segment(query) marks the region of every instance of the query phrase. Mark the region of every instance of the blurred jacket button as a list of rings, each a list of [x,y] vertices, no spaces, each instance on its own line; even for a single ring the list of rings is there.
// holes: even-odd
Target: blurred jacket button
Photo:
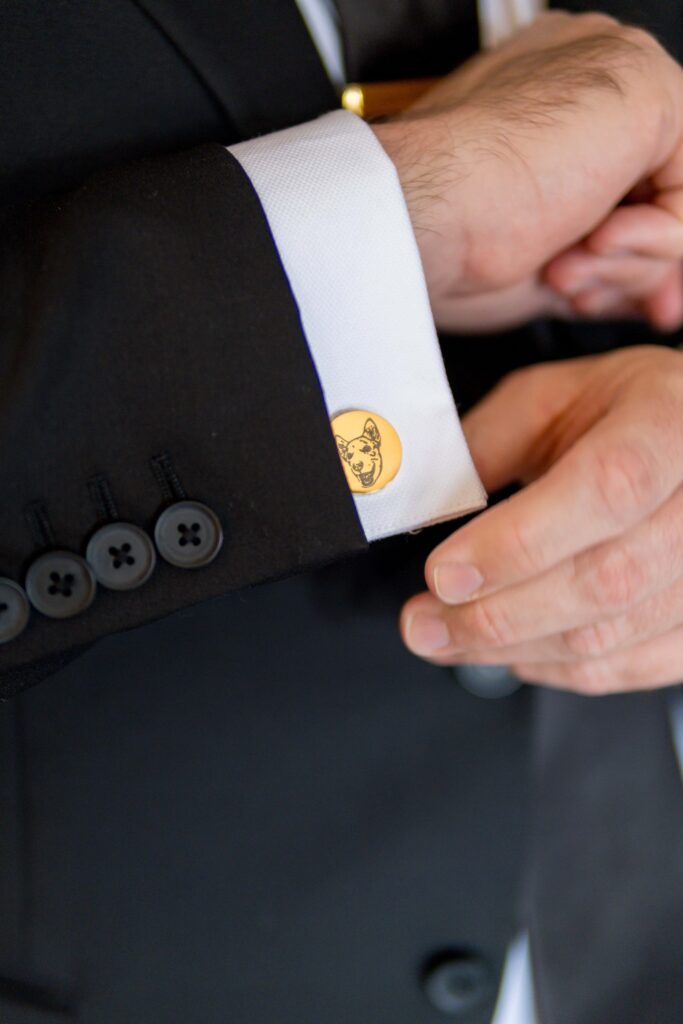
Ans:
[[[136,525],[118,522],[112,522],[98,529],[89,541],[86,551],[86,558],[98,582],[105,587],[114,590],[130,590],[141,586],[149,579],[155,567],[156,561],[156,553],[152,542],[148,535]]]
[[[519,690],[523,684],[519,679],[512,675],[505,666],[489,665],[458,665],[451,670],[454,677],[463,688],[475,696],[486,699],[500,699],[511,695]]]
[[[83,612],[89,607],[95,596],[97,584],[93,573],[85,559],[71,552],[59,550],[41,555],[29,568],[26,579],[26,591],[33,607],[47,617],[59,619],[69,618]]]
[[[7,643],[21,634],[28,624],[30,613],[30,605],[24,589],[18,584],[8,578],[0,578],[0,644]]]
[[[192,501],[181,501],[167,508],[159,517],[155,527],[154,536],[158,551],[165,560],[176,567],[189,569],[202,567],[212,562],[220,551],[223,541],[223,533],[220,521],[215,513],[205,505]]]
[[[425,972],[423,979],[423,990],[428,1000],[434,1008],[447,1015],[455,1017],[467,1014],[484,1003],[492,994],[495,981],[492,969],[482,957],[471,953],[455,953],[443,955],[433,960]]]

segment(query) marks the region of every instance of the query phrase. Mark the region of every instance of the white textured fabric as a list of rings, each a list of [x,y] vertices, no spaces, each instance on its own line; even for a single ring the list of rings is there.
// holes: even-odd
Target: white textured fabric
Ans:
[[[345,70],[343,50],[337,15],[332,0],[296,0],[297,5],[329,77],[333,84],[340,90],[345,84]]]
[[[353,114],[338,110],[309,123],[230,147],[258,192],[301,314],[303,327],[322,385],[329,416],[354,408],[375,412],[389,420],[402,438],[403,462],[397,477],[383,491],[353,496],[366,537],[371,541],[462,515],[485,505],[486,497],[467,448],[444,369],[415,238],[396,171],[371,129]]]
[[[528,936],[526,933],[519,936],[510,946],[507,957],[496,1008],[491,1024],[537,1024],[537,1014],[532,979],[530,949]]]
[[[478,0],[480,35],[483,48],[492,48],[504,42],[511,34],[534,20],[541,10],[547,7],[547,0]]]

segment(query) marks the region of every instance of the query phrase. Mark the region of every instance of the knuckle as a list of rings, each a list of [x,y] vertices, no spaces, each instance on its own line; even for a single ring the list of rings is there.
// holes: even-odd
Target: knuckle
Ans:
[[[513,552],[517,570],[523,575],[536,574],[544,568],[543,553],[538,544],[538,539],[534,536],[531,521],[516,521],[511,518],[508,527],[510,534],[509,546]]]
[[[622,23],[608,14],[597,11],[588,11],[577,15],[576,20],[581,31],[592,37],[597,37],[603,44],[603,53],[604,51],[605,43],[621,34],[624,27]]]
[[[643,48],[654,48],[659,49],[660,45],[657,39],[652,33],[641,27],[636,25],[622,25],[620,27],[621,35],[629,42],[633,45]]]
[[[683,352],[676,352],[677,361],[670,368],[670,373],[663,368],[663,376],[665,376],[664,389],[664,393],[669,396],[669,402],[666,410],[678,413],[681,407],[681,402],[683,399]]]
[[[475,646],[481,646],[498,648],[510,646],[514,643],[513,631],[512,626],[502,609],[501,605],[485,600],[475,602],[467,606],[464,625],[468,644],[474,642]]]
[[[611,672],[606,664],[597,661],[580,663],[569,668],[568,676],[571,689],[584,696],[593,697],[603,696],[611,692],[614,688],[614,683]]]
[[[598,502],[608,519],[618,525],[628,525],[652,506],[658,491],[658,480],[653,458],[643,447],[634,443],[623,443],[595,455],[595,483]]]
[[[543,21],[549,24],[554,23],[570,24],[578,17],[565,10],[557,9],[552,9],[543,11],[536,20],[537,23]]]
[[[603,556],[597,556],[584,584],[586,595],[591,606],[601,611],[618,611],[629,608],[640,599],[645,590],[647,581],[647,573],[642,563],[628,551],[622,549],[613,551]],[[601,628],[608,629],[607,624],[601,624]]]
[[[496,385],[495,390],[499,392],[510,392],[514,394],[518,389],[526,386],[532,372],[530,368],[524,367],[520,367],[512,370],[505,374]]]
[[[569,630],[563,634],[563,639],[566,649],[571,655],[580,659],[601,657],[613,651],[619,645],[619,633],[614,621],[607,620],[602,622]]]
[[[617,19],[605,13],[597,11],[590,11],[580,16],[586,25],[599,29],[613,28],[621,24]]]

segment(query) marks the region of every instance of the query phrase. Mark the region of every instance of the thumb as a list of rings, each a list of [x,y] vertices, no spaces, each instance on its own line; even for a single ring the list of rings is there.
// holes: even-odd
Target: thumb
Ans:
[[[515,371],[507,376],[463,418],[462,425],[475,465],[488,492],[494,492],[510,484],[535,477],[547,463],[557,438],[556,421],[572,402],[578,391],[577,371],[584,360],[539,365]]]

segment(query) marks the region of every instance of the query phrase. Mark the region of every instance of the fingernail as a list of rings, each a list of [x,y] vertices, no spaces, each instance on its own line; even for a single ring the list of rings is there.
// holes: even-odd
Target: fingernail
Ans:
[[[457,604],[467,599],[480,589],[484,582],[484,578],[480,571],[472,565],[452,563],[445,563],[434,568],[434,583],[437,596],[446,603]]]
[[[418,613],[409,621],[406,633],[409,647],[418,655],[429,656],[450,645],[450,634],[444,621],[439,617],[424,613]]]

